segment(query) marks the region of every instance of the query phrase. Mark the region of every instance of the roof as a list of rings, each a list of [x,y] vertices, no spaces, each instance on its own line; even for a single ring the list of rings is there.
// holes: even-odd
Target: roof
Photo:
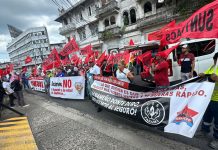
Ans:
[[[66,10],[62,13],[61,13],[57,19],[55,19],[55,21],[60,22],[61,22],[61,19],[68,13],[80,5],[86,1],[87,0],[81,0]]]

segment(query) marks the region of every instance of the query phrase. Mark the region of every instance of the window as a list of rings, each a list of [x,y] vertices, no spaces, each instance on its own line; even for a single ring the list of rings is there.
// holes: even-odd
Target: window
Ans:
[[[91,35],[93,36],[97,35],[98,31],[98,27],[97,24],[92,24],[91,26],[90,24]]]
[[[90,17],[92,14],[91,6],[89,6],[88,9],[89,13],[88,11]]]
[[[85,28],[83,28],[78,31],[78,32],[80,39],[81,40],[82,40],[86,39],[86,35]]]
[[[80,15],[80,20],[83,20],[83,16],[81,12]]]
[[[129,25],[129,17],[128,12],[124,12],[123,15],[123,19],[124,25]]]
[[[68,24],[67,19],[63,19],[64,26],[65,25],[67,25]]]
[[[130,11],[130,15],[131,23],[136,23],[136,14],[135,9],[131,9]]]
[[[111,25],[116,24],[115,18],[116,17],[112,16],[111,15],[110,20]]]
[[[45,33],[46,32],[42,31],[42,35],[45,35]]]
[[[188,45],[189,48],[191,53],[193,53],[195,57],[197,57],[207,55],[213,53],[215,50],[215,40],[205,40],[207,41],[202,41],[198,42],[190,43]],[[180,56],[182,52],[182,46],[179,46],[176,51],[176,54],[174,50],[173,52],[173,56],[175,62],[176,61],[176,57],[175,57],[177,53],[177,58],[180,58]]]
[[[157,1],[156,5],[156,9],[162,8],[165,4],[163,3],[158,3]]]
[[[105,27],[109,26],[110,24],[109,25],[109,20],[107,19],[105,19],[104,23]]]
[[[147,13],[152,11],[152,6],[151,2],[146,2],[144,5],[144,13]]]

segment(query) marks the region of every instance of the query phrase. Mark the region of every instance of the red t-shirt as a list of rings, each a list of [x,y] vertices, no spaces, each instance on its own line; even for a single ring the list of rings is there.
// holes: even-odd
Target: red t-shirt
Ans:
[[[169,86],[168,71],[168,63],[167,61],[163,61],[161,62],[156,65],[156,69],[157,69],[154,74],[154,79],[157,86]]]

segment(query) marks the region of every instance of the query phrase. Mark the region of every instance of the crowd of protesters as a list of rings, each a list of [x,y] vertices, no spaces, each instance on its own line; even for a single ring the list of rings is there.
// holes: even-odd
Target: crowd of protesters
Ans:
[[[129,83],[133,83],[135,77],[143,74],[143,65],[136,56],[133,65],[126,64],[124,60],[120,60],[114,59],[114,64],[108,64],[108,60],[104,59],[100,65],[95,63],[94,59],[89,60],[88,64],[72,64],[57,68],[45,71],[44,73],[40,68],[37,74],[33,74],[29,76],[28,74],[24,72],[20,74],[16,73],[7,77],[5,76],[1,78],[0,82],[0,97],[1,103],[4,95],[8,95],[10,100],[10,106],[14,108],[15,104],[14,102],[16,98],[18,101],[18,105],[23,107],[27,106],[24,99],[22,89],[25,88],[29,88],[28,79],[30,77],[43,77],[45,84],[45,92],[48,93],[50,85],[50,77],[55,77],[84,76],[86,80],[86,88],[85,92],[87,96],[92,97],[91,92],[91,84],[94,82],[93,75],[99,75],[103,76],[108,77]],[[167,55],[163,52],[158,52],[155,56],[155,58],[151,60],[150,66],[147,67],[149,73],[152,77],[157,89],[163,88],[167,88],[170,84],[168,74],[169,65],[167,61]],[[218,147],[218,104],[217,87],[215,87],[211,102],[208,107],[204,116],[202,126],[201,135],[206,135],[210,132],[210,128],[212,124],[212,120],[214,119],[214,138],[215,140],[210,143],[210,147]],[[181,67],[181,80],[185,81],[191,78],[196,75],[194,70],[195,68],[195,56],[191,53],[188,45],[182,45],[182,53],[179,58],[177,58],[178,63]],[[213,71],[217,62],[218,54],[217,52],[214,57],[214,64],[204,73],[202,73],[198,76],[203,76],[206,74],[212,74],[211,79],[216,82],[218,81],[218,70]],[[98,108],[98,113],[102,110],[99,106]]]

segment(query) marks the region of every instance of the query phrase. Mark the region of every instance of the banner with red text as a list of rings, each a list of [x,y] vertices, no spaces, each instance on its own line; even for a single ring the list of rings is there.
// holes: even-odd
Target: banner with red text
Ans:
[[[94,77],[94,82],[91,87],[92,89],[92,101],[97,104],[101,107],[126,118],[132,119],[137,122],[151,126],[162,126],[168,124],[168,119],[170,123],[175,123],[172,121],[176,120],[181,121],[181,124],[186,121],[189,119],[190,121],[195,127],[199,125],[199,121],[201,120],[203,115],[210,100],[214,87],[214,83],[208,82],[206,78],[197,77],[167,88],[158,90],[149,86],[142,88],[136,85],[126,83],[121,81],[119,82],[115,79],[104,77]],[[192,137],[196,130],[187,130],[183,133],[188,133],[184,136]],[[196,112],[200,115],[191,116],[187,116],[189,115],[189,109],[191,109],[191,112]],[[184,128],[178,124],[177,131],[183,131]],[[183,112],[181,117],[176,118],[179,112]],[[174,126],[177,126],[176,122]],[[185,117],[182,115],[186,115]],[[169,119],[170,114],[170,121]],[[198,118],[191,118],[196,117]]]
[[[29,84],[31,88],[32,89],[36,91],[45,92],[45,87],[43,78],[35,78],[33,77],[29,79]]]
[[[85,80],[85,78],[81,76],[75,76],[73,77],[54,77],[50,78],[50,95],[53,97],[57,97],[69,99],[84,99]]]
[[[211,95],[212,97],[212,92],[214,88],[214,83],[207,82],[203,82],[201,83],[191,83],[186,85],[185,90],[179,90],[171,97],[170,106],[169,122],[167,126],[165,128],[165,132],[173,133],[182,135],[191,138],[193,137],[198,127],[210,101]]]

